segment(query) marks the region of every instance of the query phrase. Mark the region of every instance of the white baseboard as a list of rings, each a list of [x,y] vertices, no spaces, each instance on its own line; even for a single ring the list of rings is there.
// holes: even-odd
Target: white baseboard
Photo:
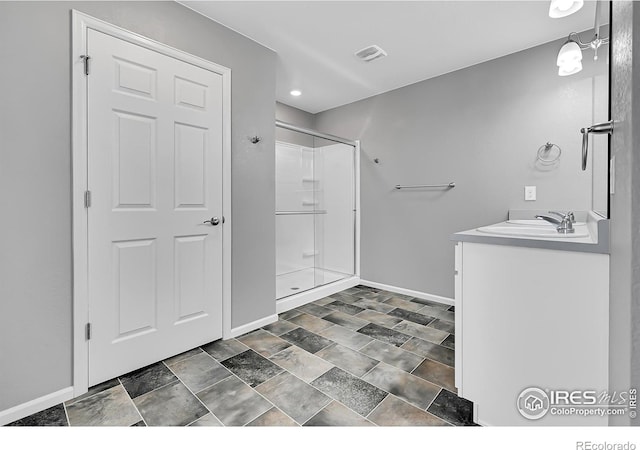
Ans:
[[[276,310],[278,314],[285,312],[292,309],[320,299],[360,284],[360,280],[357,276],[343,280],[341,280],[318,287],[305,292],[286,297],[276,302]]]
[[[247,324],[231,329],[229,338],[234,338],[257,329],[275,322],[278,320],[278,315],[274,314]]]
[[[0,412],[0,426],[8,424],[33,414],[39,412],[73,398],[73,387],[68,387],[27,402],[13,407]]]
[[[384,290],[406,295],[413,297],[453,306],[455,305],[455,300],[450,298],[445,297],[427,293],[398,287],[375,282],[362,280],[361,279],[360,284],[371,287]]]
[[[276,302],[276,314],[258,320],[232,329],[228,338],[233,338],[255,330],[278,320],[278,314],[342,291],[360,284],[367,286],[436,302],[448,305],[455,305],[455,301],[449,298],[384,284],[370,281],[362,280],[356,276],[345,280],[341,280],[281,299]]]

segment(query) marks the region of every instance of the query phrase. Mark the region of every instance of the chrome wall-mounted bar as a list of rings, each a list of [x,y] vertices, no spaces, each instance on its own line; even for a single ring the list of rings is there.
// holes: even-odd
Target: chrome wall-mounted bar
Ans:
[[[453,188],[457,185],[454,181],[449,183],[443,184],[421,185],[396,185],[394,188],[398,190],[403,189],[425,188]]]
[[[313,211],[276,211],[275,215],[312,215],[327,214],[327,210],[317,210]]]

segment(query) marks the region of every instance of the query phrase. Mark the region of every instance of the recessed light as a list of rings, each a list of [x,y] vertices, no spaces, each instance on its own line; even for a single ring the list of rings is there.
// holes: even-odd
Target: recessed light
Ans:
[[[300,90],[292,90],[291,92],[290,90],[290,95],[295,96],[296,96],[296,97],[301,95],[302,94]]]

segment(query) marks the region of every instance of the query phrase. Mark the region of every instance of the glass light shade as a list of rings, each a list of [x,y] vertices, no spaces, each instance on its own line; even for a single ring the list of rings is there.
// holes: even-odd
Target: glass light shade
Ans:
[[[579,72],[582,68],[582,52],[578,44],[573,41],[567,41],[561,48],[558,54],[557,63],[559,70],[558,75],[563,76],[570,75]]]
[[[558,73],[559,76],[565,76],[572,75],[581,71],[582,69],[582,65],[581,61],[576,61],[578,62],[574,65],[563,66],[559,66]]]
[[[549,11],[549,16],[552,18],[560,18],[565,17],[574,13],[581,9],[584,3],[584,0],[552,0],[550,4]]]

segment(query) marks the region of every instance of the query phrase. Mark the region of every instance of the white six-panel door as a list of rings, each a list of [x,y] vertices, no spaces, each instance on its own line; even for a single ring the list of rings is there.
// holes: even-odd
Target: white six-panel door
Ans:
[[[222,94],[222,76],[218,74],[91,29],[87,36],[87,50],[91,57],[88,84],[88,187],[91,193],[91,205],[88,209],[88,273],[89,317],[92,334],[89,344],[89,386],[95,384],[218,338],[222,337]],[[218,225],[202,222],[218,217]]]

